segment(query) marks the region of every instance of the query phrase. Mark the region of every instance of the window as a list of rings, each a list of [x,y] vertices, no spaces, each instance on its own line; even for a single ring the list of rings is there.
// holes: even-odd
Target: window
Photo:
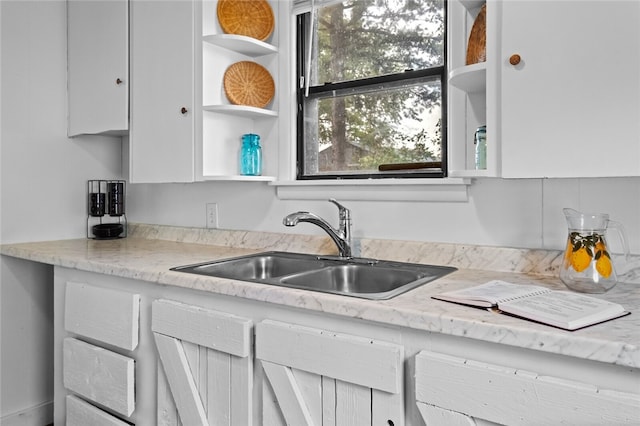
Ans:
[[[296,0],[293,5],[297,13],[297,70],[300,77],[298,88],[297,149],[298,179],[325,179],[403,177],[442,177],[446,175],[445,67],[445,0]]]

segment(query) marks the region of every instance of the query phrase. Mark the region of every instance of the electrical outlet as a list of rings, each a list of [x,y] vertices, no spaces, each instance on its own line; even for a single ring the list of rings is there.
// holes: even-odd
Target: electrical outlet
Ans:
[[[217,229],[219,225],[218,224],[218,208],[217,203],[206,203],[206,228],[213,228]]]

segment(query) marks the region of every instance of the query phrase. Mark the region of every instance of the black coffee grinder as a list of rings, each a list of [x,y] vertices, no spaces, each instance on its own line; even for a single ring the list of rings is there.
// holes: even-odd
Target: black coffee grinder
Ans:
[[[127,234],[127,227],[125,211],[126,185],[124,180],[88,180],[88,208],[87,231],[87,238],[96,239],[107,239],[124,238]]]

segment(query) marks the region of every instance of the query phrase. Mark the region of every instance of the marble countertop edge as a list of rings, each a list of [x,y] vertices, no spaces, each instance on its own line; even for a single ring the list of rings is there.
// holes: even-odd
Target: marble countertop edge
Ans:
[[[206,238],[198,237],[199,230],[188,230],[181,236],[179,228],[140,225],[139,231],[122,240],[97,241],[84,239],[0,245],[0,254],[68,268],[243,298],[431,332],[445,334],[625,366],[640,368],[640,287],[625,283],[618,284],[606,297],[622,304],[633,313],[629,316],[572,332],[478,309],[436,300],[430,297],[445,290],[466,287],[493,279],[502,279],[518,283],[537,283],[559,290],[565,289],[552,273],[558,254],[541,250],[504,249],[394,241],[390,242],[363,241],[368,257],[389,258],[383,254],[393,253],[391,260],[439,264],[446,264],[458,256],[457,265],[467,265],[452,274],[389,300],[377,301],[196,275],[170,271],[170,267],[242,255],[264,250],[301,251],[325,254],[333,249],[331,241],[323,237],[310,236],[301,241],[295,236],[238,231],[206,232]],[[472,268],[479,264],[490,266],[483,269]]]

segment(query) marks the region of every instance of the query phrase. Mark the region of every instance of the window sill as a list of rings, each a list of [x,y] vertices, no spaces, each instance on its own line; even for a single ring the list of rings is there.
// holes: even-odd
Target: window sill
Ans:
[[[403,179],[324,180],[310,181],[280,181],[270,182],[269,185],[276,187],[277,198],[284,200],[325,200],[329,198],[336,198],[342,200],[369,201],[429,201],[452,202],[468,202],[467,186],[471,184],[471,179],[465,178],[425,179],[410,179]]]

